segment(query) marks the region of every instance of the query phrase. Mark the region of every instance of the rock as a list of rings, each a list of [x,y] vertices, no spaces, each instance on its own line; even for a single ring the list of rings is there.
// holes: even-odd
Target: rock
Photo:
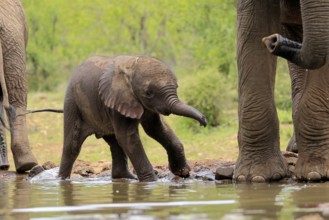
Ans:
[[[295,166],[294,165],[288,165],[288,169],[292,175],[293,172],[294,174]]]
[[[283,151],[282,154],[286,160],[287,164],[288,164],[289,176],[293,177],[292,178],[293,180],[294,176],[295,166],[298,158],[298,154],[294,153],[295,152]]]
[[[218,180],[231,179],[233,178],[233,174],[235,166],[233,165],[229,165],[231,166],[227,166],[219,167],[217,168],[215,174],[215,179]]]
[[[281,152],[284,157],[287,161],[288,165],[290,163],[294,163],[294,165],[296,160],[297,162],[298,154],[291,152],[287,151],[283,151]]]
[[[55,163],[51,161],[49,161],[45,162],[42,166],[45,170],[48,170],[53,168],[58,167]]]
[[[76,174],[78,174],[84,177],[91,177],[94,173],[95,175],[95,172],[93,168],[91,167],[85,166],[87,167],[80,167],[75,169],[74,172]]]
[[[44,171],[46,170],[42,167],[43,166],[37,165],[33,167],[30,171],[28,177],[31,178],[35,176]]]
[[[158,178],[164,178],[168,176],[170,172],[169,170],[164,170],[163,168],[155,167],[154,166],[154,171],[156,176],[157,174]]]
[[[206,171],[203,171],[196,173],[195,178],[200,179],[204,181],[214,181],[215,179],[214,173],[210,170]]]

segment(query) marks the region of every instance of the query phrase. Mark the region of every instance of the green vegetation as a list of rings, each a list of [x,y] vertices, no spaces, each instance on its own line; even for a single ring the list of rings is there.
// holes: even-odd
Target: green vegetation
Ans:
[[[127,54],[140,54],[156,56],[173,67],[178,68],[182,71],[179,75],[188,74],[202,68],[214,66],[224,74],[233,73],[235,52],[235,11],[234,0],[219,2],[215,0],[199,1],[195,0],[189,1],[156,1],[148,0],[134,1],[126,0],[118,1],[96,0],[92,1],[74,0],[69,1],[63,0],[50,1],[40,0],[23,0],[29,24],[30,36],[27,55],[30,89],[35,91],[46,90],[51,90],[61,83],[65,82],[75,66],[91,55],[100,54],[110,55]]]
[[[157,1],[149,0],[134,1],[126,0],[119,1],[97,0],[92,1],[76,0],[58,0],[54,1],[38,0],[23,0],[29,25],[29,42],[27,50],[27,65],[29,88],[30,89],[28,109],[49,108],[62,108],[66,84],[74,68],[86,58],[93,55],[143,54],[157,57],[170,65],[178,77],[179,94],[183,101],[187,102],[206,114],[210,125],[206,128],[199,127],[196,121],[175,116],[170,116],[166,118],[184,144],[188,159],[221,159],[235,160],[238,150],[236,137],[237,133],[237,75],[235,55],[236,15],[235,0],[218,1],[214,0],[201,1],[195,0],[174,1],[170,0]],[[62,114],[39,113],[27,116],[31,146],[41,163],[49,159],[59,163],[61,152],[63,131]],[[292,133],[290,90],[290,80],[285,62],[280,60],[277,77],[276,98],[281,125],[282,149],[284,149]],[[94,160],[109,160],[110,153],[103,141],[91,137],[85,142],[79,159]],[[166,162],[165,152],[156,143],[141,132],[143,142],[152,162]]]

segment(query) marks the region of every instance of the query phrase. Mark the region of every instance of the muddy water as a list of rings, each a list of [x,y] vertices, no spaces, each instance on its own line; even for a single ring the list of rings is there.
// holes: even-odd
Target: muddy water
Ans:
[[[223,183],[212,181],[203,181],[194,179],[178,180],[170,180],[166,179],[153,183],[123,182],[113,182],[109,177],[97,178],[74,178],[69,181],[60,181],[51,178],[28,180],[23,176],[17,176],[9,173],[5,178],[0,178],[0,219],[199,219],[296,219],[303,216],[308,217],[329,219],[329,183],[305,184],[287,181],[283,183],[271,184],[241,184]]]

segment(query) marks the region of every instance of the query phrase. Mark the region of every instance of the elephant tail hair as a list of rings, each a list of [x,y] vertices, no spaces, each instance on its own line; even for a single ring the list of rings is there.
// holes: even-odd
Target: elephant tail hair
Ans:
[[[9,129],[8,126],[6,124],[4,117],[1,116],[3,114],[0,114],[0,118],[0,122],[6,129],[11,130],[11,128],[16,119],[16,117],[22,116],[33,113],[42,112],[47,112],[62,113],[64,112],[63,109],[52,109],[48,108],[46,109],[28,110],[24,113],[22,114],[16,115],[16,111],[14,107],[10,105],[9,104],[9,108],[4,109],[6,110],[7,117],[9,124]]]
[[[45,109],[29,110],[28,109],[25,113],[18,115],[17,114],[17,118],[19,116],[21,116],[33,113],[44,112],[49,112],[58,113],[62,113],[64,112],[63,109],[55,109],[47,108]]]

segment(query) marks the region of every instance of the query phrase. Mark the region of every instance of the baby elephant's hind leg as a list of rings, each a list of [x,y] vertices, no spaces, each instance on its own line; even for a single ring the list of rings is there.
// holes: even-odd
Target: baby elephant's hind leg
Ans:
[[[79,154],[83,143],[88,136],[92,133],[88,127],[83,122],[79,116],[80,115],[77,108],[74,104],[70,103],[64,106],[64,142],[62,155],[60,165],[59,176],[62,180],[70,177],[72,171],[73,165]]]
[[[142,124],[143,128],[147,134],[158,142],[164,147],[167,152],[169,161],[169,167],[172,173],[179,176],[184,177],[189,177],[190,168],[187,163],[184,151],[183,145],[175,134],[166,122],[162,119],[160,115],[153,113],[148,112],[144,112],[141,124]]]
[[[112,178],[115,179],[120,178],[137,179],[137,177],[132,174],[129,170],[128,167],[128,163],[127,156],[122,149],[118,143],[115,136],[113,135],[108,135],[103,137],[104,140],[109,144],[111,152],[112,158]]]

